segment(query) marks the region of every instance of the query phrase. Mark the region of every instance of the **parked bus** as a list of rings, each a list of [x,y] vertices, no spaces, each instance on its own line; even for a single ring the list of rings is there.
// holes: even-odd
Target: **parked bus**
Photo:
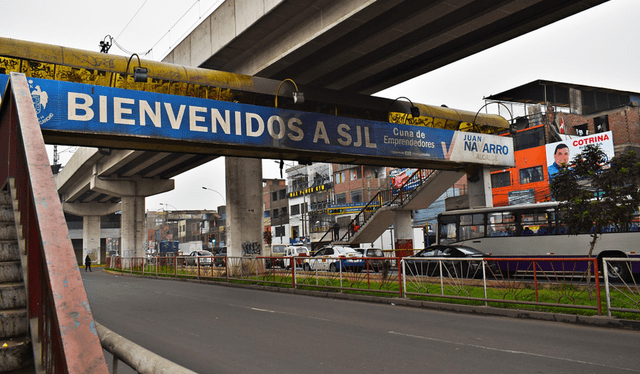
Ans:
[[[470,246],[494,257],[565,257],[569,258],[588,257],[591,238],[589,231],[572,236],[568,234],[568,229],[562,220],[558,201],[501,207],[479,208],[459,210],[441,213],[438,217],[437,240],[438,244],[458,244]],[[640,257],[637,248],[640,241],[640,214],[636,213],[631,224],[624,226],[614,226],[605,228],[594,249],[593,255],[599,258],[623,258]],[[631,273],[640,273],[640,263],[632,261],[633,267],[627,262],[614,263],[615,269],[611,278],[618,274],[620,278],[630,279]],[[529,264],[510,264],[506,270],[512,272],[522,269]]]

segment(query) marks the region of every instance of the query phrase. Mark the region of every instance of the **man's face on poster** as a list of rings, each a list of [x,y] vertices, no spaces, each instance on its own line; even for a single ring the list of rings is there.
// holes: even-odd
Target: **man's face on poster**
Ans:
[[[569,158],[569,149],[567,148],[560,148],[559,150],[558,148],[554,154],[554,157],[555,163],[561,166],[565,166],[568,164]]]

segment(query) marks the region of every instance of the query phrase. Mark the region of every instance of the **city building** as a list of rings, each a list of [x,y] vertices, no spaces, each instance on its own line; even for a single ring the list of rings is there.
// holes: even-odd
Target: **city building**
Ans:
[[[511,132],[514,138],[516,166],[492,172],[492,193],[494,206],[503,206],[524,203],[550,201],[549,168],[553,165],[557,147],[561,145],[567,149],[574,149],[574,154],[578,153],[581,146],[598,142],[610,142],[613,147],[612,153],[617,155],[628,150],[640,151],[640,93],[549,81],[538,80],[485,98],[488,103],[498,103],[510,109],[509,113],[515,117]]]
[[[287,185],[287,193],[290,209],[290,243],[295,244],[303,244],[318,243],[333,223],[333,219],[328,214],[328,207],[332,200],[333,184],[331,180],[332,165],[325,163],[318,163],[309,165],[297,165],[286,169]]]
[[[146,224],[147,232],[146,249],[147,253],[157,253],[161,241],[176,241],[180,243],[184,243],[197,241],[201,242],[203,248],[214,250],[224,245],[225,236],[224,225],[224,216],[225,206],[219,206],[218,212],[206,210],[185,210],[181,211],[175,210],[147,211],[146,216]]]
[[[264,229],[272,243],[284,244],[288,244],[288,237],[285,238],[289,223],[289,204],[287,194],[286,183],[286,179],[263,179],[263,186],[264,222]]]

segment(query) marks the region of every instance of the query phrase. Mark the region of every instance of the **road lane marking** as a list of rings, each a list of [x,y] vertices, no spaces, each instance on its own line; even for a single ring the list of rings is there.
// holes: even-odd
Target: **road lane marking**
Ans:
[[[268,313],[280,314],[302,318],[318,320],[330,322],[331,320],[323,318],[318,317],[314,317],[306,315],[303,315],[292,313],[280,311],[265,309],[253,307],[234,304],[227,304],[230,306],[238,307],[251,310]]]
[[[414,338],[438,342],[455,345],[477,348],[481,349],[501,352],[513,354],[518,354],[538,357],[563,361],[582,364],[583,364],[628,371],[631,372],[640,372],[640,370],[628,368],[614,366],[584,361],[540,354],[535,353],[503,349],[484,346],[450,341],[442,339],[434,338],[429,337],[389,331],[389,334]]]
[[[265,312],[272,313],[278,313],[278,312],[271,310],[256,308],[252,308],[254,307],[250,308],[252,310]]]

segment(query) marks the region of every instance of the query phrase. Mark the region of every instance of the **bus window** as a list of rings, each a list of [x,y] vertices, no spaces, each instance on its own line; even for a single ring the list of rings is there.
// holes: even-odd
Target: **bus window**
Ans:
[[[449,244],[457,241],[457,237],[456,222],[452,223],[441,223],[439,237],[439,244]]]
[[[466,240],[475,238],[484,237],[485,229],[484,218],[484,214],[468,214],[464,215],[460,215],[460,228],[461,240]]]
[[[488,213],[488,236],[510,236],[515,234],[515,215],[511,212],[497,212],[493,213]]]
[[[520,221],[522,229],[521,231],[521,235],[546,235],[551,233],[553,229],[550,230],[549,223],[549,215],[545,212],[526,212],[521,214],[521,219]]]

